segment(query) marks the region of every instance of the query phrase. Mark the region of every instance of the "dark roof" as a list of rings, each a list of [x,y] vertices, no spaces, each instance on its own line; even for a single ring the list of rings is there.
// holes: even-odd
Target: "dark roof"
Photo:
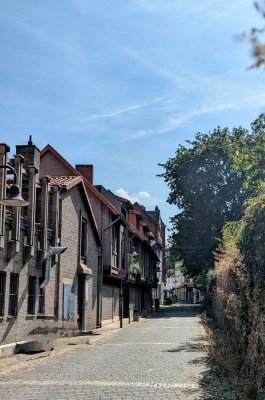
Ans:
[[[116,195],[116,196],[119,200],[125,207],[129,209],[133,209],[133,205],[130,200]]]
[[[160,211],[158,210],[154,210],[156,211],[147,211],[148,214],[154,219],[158,222],[160,218]]]
[[[156,222],[160,222],[158,221],[161,220],[161,223],[164,228],[166,226],[163,221],[162,222],[160,210],[156,210],[154,211],[146,211]]]

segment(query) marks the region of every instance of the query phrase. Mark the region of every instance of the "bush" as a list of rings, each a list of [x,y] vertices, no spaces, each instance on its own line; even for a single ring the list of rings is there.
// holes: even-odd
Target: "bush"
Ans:
[[[224,240],[220,258],[216,261],[216,285],[213,291],[213,298],[212,309],[217,328],[214,352],[216,361],[221,368],[226,371],[233,382],[239,390],[241,399],[248,400],[264,400],[265,396],[265,263],[265,196],[261,195],[249,203],[242,222],[226,224],[223,233]]]

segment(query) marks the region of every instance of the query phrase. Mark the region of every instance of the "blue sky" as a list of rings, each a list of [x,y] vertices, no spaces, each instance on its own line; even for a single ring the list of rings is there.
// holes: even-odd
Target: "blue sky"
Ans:
[[[11,0],[1,2],[0,23],[0,42],[1,50],[0,73],[0,140],[10,145],[14,153],[14,145],[27,143],[28,135],[32,133],[34,143],[42,149],[48,142],[72,164],[93,163],[95,167],[95,183],[103,185],[115,192],[128,195],[152,210],[158,204],[166,223],[175,212],[175,208],[166,204],[168,189],[162,179],[157,178],[156,174],[163,171],[157,165],[173,156],[177,146],[192,138],[197,131],[209,132],[219,125],[231,127],[240,125],[247,127],[265,108],[265,75],[263,71],[246,69],[252,62],[249,44],[236,40],[236,36],[263,23],[250,0],[57,0]]]

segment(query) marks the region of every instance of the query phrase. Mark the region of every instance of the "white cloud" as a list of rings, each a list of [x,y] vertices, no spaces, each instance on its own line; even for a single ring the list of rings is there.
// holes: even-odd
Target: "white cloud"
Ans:
[[[182,113],[170,118],[160,127],[156,129],[148,129],[139,131],[131,135],[128,139],[137,139],[148,136],[161,135],[172,131],[178,127],[182,126],[186,122],[197,116],[201,115],[208,114],[224,110],[230,110],[235,108],[233,104],[222,104],[217,106],[209,107],[203,107],[190,111]]]
[[[139,139],[144,137],[151,136],[162,135],[172,131],[177,128],[184,125],[187,122],[198,116],[210,114],[218,112],[227,111],[232,111],[248,109],[265,106],[265,95],[262,93],[251,95],[244,100],[240,99],[240,101],[213,105],[211,106],[203,106],[199,108],[190,111],[177,114],[174,116],[167,119],[159,128],[153,129],[147,129],[141,130],[133,134],[126,137],[126,139]]]
[[[149,193],[145,191],[141,191],[143,192],[138,192],[138,196],[143,199],[150,199],[151,197]]]
[[[149,200],[151,199],[151,195],[147,192],[145,191],[141,191],[135,194],[129,195],[128,190],[127,192],[124,188],[120,188],[116,190],[116,194],[121,197],[125,198],[129,200],[133,203],[137,202],[140,203],[145,200]]]
[[[90,116],[85,120],[83,122],[99,119],[109,118],[119,116],[130,112],[136,110],[144,108],[158,103],[162,101],[164,97],[156,97],[154,98],[149,100],[142,103],[129,106],[118,109],[104,113],[100,114],[94,114]]]

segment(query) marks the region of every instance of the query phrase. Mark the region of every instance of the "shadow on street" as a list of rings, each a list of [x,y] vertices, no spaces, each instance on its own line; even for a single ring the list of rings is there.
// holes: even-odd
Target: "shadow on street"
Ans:
[[[160,306],[160,311],[158,312],[153,312],[153,318],[171,318],[182,317],[180,318],[187,317],[193,317],[200,316],[203,310],[202,305],[198,304],[193,304],[178,303],[167,306]]]
[[[210,359],[208,351],[209,347],[205,337],[207,336],[199,335],[190,340],[182,343],[181,344],[173,348],[162,351],[166,353],[178,353],[185,352],[190,353],[199,353],[197,358],[196,354],[192,360],[186,362],[187,364],[194,365],[201,365],[205,367],[204,371],[201,374],[199,383],[201,388],[202,388],[203,394],[200,400],[239,400],[234,390],[230,385],[227,379],[219,371],[218,366],[214,365],[213,360]],[[176,318],[200,317],[203,311],[203,307],[200,305],[178,303],[167,306],[161,306],[159,313],[153,313],[153,318],[165,319]],[[206,354],[202,357],[202,352]]]

